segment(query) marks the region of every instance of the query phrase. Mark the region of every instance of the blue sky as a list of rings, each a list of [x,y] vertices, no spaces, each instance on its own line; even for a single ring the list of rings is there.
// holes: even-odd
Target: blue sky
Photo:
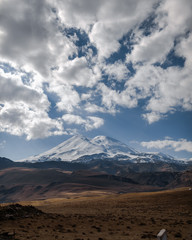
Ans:
[[[113,137],[141,151],[151,151],[168,153],[179,159],[192,159],[192,31],[192,2],[188,0],[104,0],[100,1],[88,0],[61,1],[43,0],[28,1],[16,0],[2,0],[0,4],[0,156],[4,156],[14,160],[18,160],[43,152],[67,139],[73,134],[81,134],[91,137],[98,135],[105,135]]]

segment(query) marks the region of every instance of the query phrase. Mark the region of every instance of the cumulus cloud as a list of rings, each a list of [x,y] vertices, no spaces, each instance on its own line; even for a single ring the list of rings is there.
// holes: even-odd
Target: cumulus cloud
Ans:
[[[185,66],[189,68],[191,67],[192,59],[191,61],[192,51],[192,33],[189,34],[189,35],[182,39],[178,45],[177,45],[176,49],[176,53],[180,56],[184,57],[185,59]]]
[[[166,58],[166,56],[174,44],[173,38],[169,35],[169,31],[167,28],[167,31],[160,32],[156,32],[151,36],[147,37],[143,37],[138,44],[135,45],[133,50],[131,54],[127,55],[127,60],[129,61],[133,61],[134,63],[141,62],[153,63],[158,62],[163,62]]]
[[[86,131],[90,131],[90,130],[99,128],[100,127],[104,124],[104,120],[102,118],[93,116],[89,116],[86,118],[82,118],[82,117],[78,115],[68,114],[64,114],[62,118],[64,121],[65,122],[69,124],[73,124],[80,125],[84,127]]]
[[[127,55],[128,60],[132,60],[134,62],[145,62],[150,63],[161,62],[165,60],[166,56],[169,52],[174,46],[175,39],[186,33],[186,32],[192,28],[191,24],[192,20],[192,17],[190,13],[192,9],[192,4],[190,0],[186,0],[182,2],[178,0],[174,1],[174,0],[168,1],[162,1],[159,7],[155,13],[157,16],[155,21],[157,26],[151,34],[147,36],[140,36],[140,31],[137,40],[137,44],[135,44],[131,53]],[[186,14],[180,14],[184,12]]]
[[[152,9],[154,4],[159,1],[148,1],[142,0],[134,1],[130,0],[110,1],[105,0],[101,9],[97,12],[98,20],[94,25],[89,35],[90,39],[96,46],[99,52],[99,58],[108,57],[114,52],[118,51],[120,47],[119,39],[120,39],[133,28],[144,20]]]
[[[136,107],[137,105],[137,98],[133,98],[131,94],[128,93],[126,89],[124,91],[120,92],[112,89],[106,86],[106,85],[102,83],[100,84],[99,84],[98,88],[101,93],[102,97],[102,102],[104,106],[109,110],[107,111],[113,113],[117,111],[116,108],[117,104],[119,106],[130,108]]]
[[[51,119],[46,112],[42,111],[40,111],[37,109],[33,109],[23,102],[21,103],[22,102],[19,103],[14,105],[6,103],[0,112],[0,131],[3,132],[7,132],[14,135],[20,136],[25,135],[28,140],[33,139],[48,137],[48,136],[64,134],[62,123],[57,119]]]
[[[85,119],[84,119],[81,117],[77,115],[70,114],[66,114],[62,116],[63,120],[69,124],[73,124],[82,125],[86,123]]]
[[[16,66],[26,68],[32,71],[36,71],[45,77],[48,77],[50,73],[50,68],[57,66],[58,62],[65,60],[72,54],[76,51],[74,44],[60,32],[55,24],[56,21],[50,6],[47,1],[35,1],[27,2],[23,0],[17,0],[13,6],[12,1],[3,1],[0,2],[0,31],[2,35],[0,49],[0,60],[10,62]]]
[[[9,103],[24,102],[28,104],[29,106],[34,107],[46,109],[48,109],[50,104],[45,94],[43,94],[42,89],[35,89],[29,86],[23,84],[22,80],[22,76],[21,74],[17,74],[5,73],[1,68],[0,71],[0,102],[3,104]]]
[[[122,81],[126,79],[127,79],[127,75],[128,75],[130,71],[128,69],[125,64],[119,61],[118,61],[113,64],[104,65],[103,69],[105,72],[109,77],[109,79],[115,79],[115,81]]]
[[[156,0],[102,0],[97,1],[91,0],[76,0],[72,1],[50,0],[32,1],[16,0],[14,5],[11,0],[0,0],[0,130],[15,135],[24,135],[29,139],[69,133],[64,127],[65,123],[73,125],[81,125],[87,130],[96,129],[104,124],[104,120],[94,114],[99,113],[118,114],[120,107],[127,108],[137,108],[140,100],[144,102],[141,116],[150,123],[157,121],[178,110],[191,111],[192,107],[191,56],[192,4],[190,0],[166,0],[162,1]],[[168,59],[171,52],[184,63],[176,64],[173,59]],[[84,117],[77,115],[78,110],[84,113]],[[52,108],[57,112],[56,116],[51,115]],[[52,93],[55,100],[49,98]]]
[[[54,71],[54,72],[56,75],[55,77],[53,73],[53,77],[58,80],[57,81],[57,83],[59,82],[64,83],[64,82],[68,83],[68,82],[72,85],[76,86],[93,87],[97,81],[97,76],[93,71],[90,67],[89,69],[88,63],[85,57],[80,57],[82,58],[76,58],[70,61],[68,61],[59,68],[58,71]]]
[[[93,116],[88,116],[88,122],[86,126],[86,130],[89,130],[96,129],[100,127],[104,124],[104,120],[102,118]]]
[[[85,110],[88,112],[93,113],[97,112],[106,113],[108,110],[104,107],[102,107],[92,103],[87,103],[85,106]],[[113,113],[111,111],[110,109],[110,113]]]
[[[175,141],[170,139],[166,139],[164,140],[160,140],[145,142],[141,142],[141,144],[143,147],[152,148],[161,149],[165,148],[169,148],[173,149],[173,150],[178,152],[179,151],[183,151],[192,152],[192,141],[188,141],[185,139],[180,139],[177,141]]]
[[[48,89],[49,92],[52,92],[56,94],[59,98],[59,99],[56,104],[58,111],[62,111],[64,110],[68,112],[73,112],[74,108],[77,107],[80,102],[80,99],[79,94],[72,86],[68,84],[56,85],[53,83],[54,84],[50,84],[50,86]]]
[[[186,111],[192,110],[192,95],[191,93],[192,89],[191,78],[190,76],[192,72],[190,68],[170,67],[166,69],[162,69],[161,67],[149,65],[146,65],[139,68],[136,74],[128,81],[126,85],[127,87],[126,91],[133,99],[137,100],[149,98],[146,104],[145,110],[146,108],[147,113],[143,114],[143,117],[146,118],[149,123],[152,123],[159,120],[160,118],[165,117],[167,113],[172,113],[176,111],[178,107]]]
[[[29,86],[24,85],[21,78],[20,74],[16,74],[6,73],[0,69],[0,132],[7,132],[11,134],[20,136],[25,135],[28,140],[31,139],[48,137],[49,136],[61,134],[65,131],[63,131],[62,123],[57,119],[53,119],[49,118],[48,114],[50,103],[46,95],[42,91],[42,89],[35,89]]]

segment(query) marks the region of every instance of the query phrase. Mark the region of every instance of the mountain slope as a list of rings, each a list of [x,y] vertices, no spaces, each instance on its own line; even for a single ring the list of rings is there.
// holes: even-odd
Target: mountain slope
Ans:
[[[125,144],[124,144],[119,141],[115,140],[115,139],[103,136],[98,136],[93,139],[89,139],[83,136],[79,135],[75,136],[74,136],[55,147],[41,154],[34,156],[21,160],[22,161],[33,161],[31,162],[40,161],[47,161],[51,160],[64,161],[69,161],[76,160],[84,156],[89,156],[96,155],[99,157],[113,157],[118,154],[121,155],[123,154],[128,156],[130,154],[134,154],[138,153],[138,152],[130,148]]]
[[[125,144],[115,139],[109,137],[103,136],[98,136],[94,138],[93,138],[91,142],[95,144],[99,145],[105,148],[106,152],[110,153],[110,155],[124,154],[128,154],[129,153],[134,154],[138,153],[137,151],[129,147]]]
[[[55,147],[41,154],[34,156],[21,160],[22,161],[46,161],[55,160],[60,161],[58,160],[66,161],[70,161],[75,160],[80,157],[84,155],[89,155],[90,153],[95,154],[102,153],[100,152],[105,152],[105,150],[102,146],[92,143],[88,138],[78,135],[74,136]]]
[[[4,157],[0,157],[0,169],[5,169],[6,168],[13,167],[17,164],[15,163],[9,159],[8,159]]]

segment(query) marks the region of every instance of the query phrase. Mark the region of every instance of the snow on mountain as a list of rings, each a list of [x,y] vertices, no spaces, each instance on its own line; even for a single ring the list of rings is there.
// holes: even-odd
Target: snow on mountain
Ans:
[[[32,156],[26,159],[20,160],[20,162],[27,161],[31,162],[46,161],[51,161],[49,160],[58,161],[72,161],[77,160],[75,161],[85,162],[89,161],[93,159],[100,159],[121,160],[126,160],[131,161],[136,163],[143,162],[149,162],[164,161],[171,162],[175,161],[173,157],[160,153],[141,153],[131,148],[125,144],[115,139],[109,137],[103,136],[98,136],[92,139],[90,139],[80,135],[76,135],[78,136],[74,136],[55,147],[41,154],[34,156]]]
[[[95,154],[97,154],[105,151],[105,149],[101,146],[93,143],[87,138],[83,136],[79,135],[75,136],[74,136],[58,145],[55,147],[41,154],[34,156],[29,157],[29,158],[21,160],[19,161],[30,161],[34,162],[39,161],[46,161],[55,160],[70,161],[75,160],[80,157],[84,155]]]
[[[136,150],[132,149],[125,144],[115,139],[109,137],[103,136],[98,136],[92,139],[92,143],[97,144],[104,147],[107,153],[112,156],[114,155],[121,154],[125,154],[125,155],[129,153],[134,154],[139,153]]]

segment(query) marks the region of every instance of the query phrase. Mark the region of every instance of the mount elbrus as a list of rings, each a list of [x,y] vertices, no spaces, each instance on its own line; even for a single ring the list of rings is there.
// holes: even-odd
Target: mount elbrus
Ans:
[[[19,162],[34,162],[57,161],[67,161],[72,162],[70,161],[83,162],[88,162],[94,159],[101,160],[101,159],[110,160],[127,161],[135,163],[149,163],[147,162],[154,163],[161,161],[171,163],[178,163],[178,160],[176,160],[171,156],[161,153],[143,153],[136,150],[117,140],[110,137],[102,136],[98,136],[92,139],[80,135],[76,135],[67,140],[63,142],[57,146],[43,153],[20,160]]]

